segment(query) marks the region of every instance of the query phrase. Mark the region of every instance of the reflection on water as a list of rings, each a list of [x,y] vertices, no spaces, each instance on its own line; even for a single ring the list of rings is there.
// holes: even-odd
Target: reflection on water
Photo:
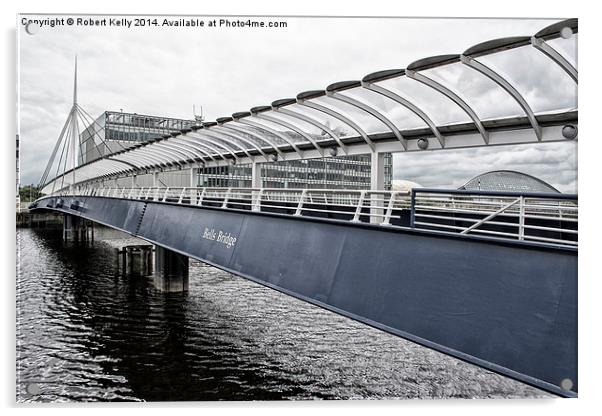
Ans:
[[[123,234],[103,228],[96,230],[96,242],[88,246],[62,242],[60,233],[24,229],[16,231],[21,264],[17,280],[17,401],[111,401],[324,399],[486,397],[544,397],[546,393],[369,327],[209,266],[193,262],[190,269],[190,289],[188,294],[165,294],[153,289],[150,278],[122,275],[116,264],[115,248],[137,242]]]

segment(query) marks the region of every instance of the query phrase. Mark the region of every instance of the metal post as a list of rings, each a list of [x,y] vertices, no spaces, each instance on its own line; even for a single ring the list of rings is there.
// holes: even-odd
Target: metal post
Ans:
[[[519,201],[519,240],[524,240],[524,235],[525,215],[525,200],[524,196],[520,196]]]
[[[297,216],[301,216],[304,202],[307,193],[307,189],[303,189],[299,199],[298,204],[296,211],[294,215]]]
[[[415,215],[416,195],[416,189],[412,188],[414,189],[411,189],[411,209],[410,224],[410,228],[415,228]]]
[[[197,205],[202,205],[204,197],[205,197],[206,192],[206,188],[202,188],[202,191],[197,203]]]
[[[364,203],[365,199],[366,191],[362,191],[361,190],[360,195],[356,209],[354,216],[351,222],[360,222],[360,217],[361,213]]]
[[[384,153],[372,152],[371,155],[371,167],[370,190],[373,191],[379,191],[384,189]],[[372,194],[371,197],[370,223],[381,223],[383,218],[378,218],[377,215],[383,216],[384,204],[384,200],[382,195]]]
[[[390,225],[390,220],[392,215],[395,199],[398,193],[396,192],[391,192],[389,201],[386,213],[383,221],[380,225]]]
[[[225,196],[224,199],[222,206],[222,208],[227,208],[228,206],[228,202],[231,190],[231,188],[228,188]]]

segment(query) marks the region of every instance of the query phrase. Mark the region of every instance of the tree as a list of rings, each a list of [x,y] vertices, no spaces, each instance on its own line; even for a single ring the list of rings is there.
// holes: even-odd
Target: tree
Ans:
[[[27,185],[19,187],[19,193],[21,202],[31,202],[37,199],[40,195],[40,189],[32,184],[31,185]]]

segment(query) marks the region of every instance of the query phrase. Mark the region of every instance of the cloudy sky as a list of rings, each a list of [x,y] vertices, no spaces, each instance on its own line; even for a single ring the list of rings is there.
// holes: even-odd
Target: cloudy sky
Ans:
[[[42,27],[32,36],[19,26],[20,130],[22,147],[21,170],[23,183],[37,183],[71,105],[74,55],[78,55],[79,104],[94,116],[110,110],[184,118],[192,118],[192,105],[202,106],[208,120],[295,95],[302,91],[322,88],[336,81],[356,79],[374,71],[404,67],[417,59],[438,54],[459,53],[482,41],[501,37],[533,34],[555,20],[483,19],[314,18],[256,18],[257,21],[286,21],[287,28],[191,28],[159,27],[125,28],[64,26]],[[459,186],[475,175],[493,169],[514,169],[539,177],[565,192],[575,192],[577,187],[576,142],[416,153],[394,155],[394,179],[410,179],[426,186]],[[536,111],[576,107],[576,86],[559,69],[539,70],[547,58],[536,54],[510,56],[505,52],[486,61],[511,77]],[[471,96],[480,117],[521,114],[512,100],[477,77],[469,77],[457,67],[432,74],[460,86]],[[425,95],[421,97],[430,108],[436,122],[458,121],[464,116],[451,106],[441,104]],[[571,57],[575,56],[576,40],[556,40],[553,45]],[[387,87],[404,90],[406,80],[396,80]],[[50,16],[26,16],[31,19],[44,19]],[[215,17],[201,17],[206,23]],[[404,124],[406,119],[400,116],[397,122]]]

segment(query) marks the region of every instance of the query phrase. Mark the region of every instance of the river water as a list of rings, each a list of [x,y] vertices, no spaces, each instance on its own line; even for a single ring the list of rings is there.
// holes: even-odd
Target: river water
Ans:
[[[96,228],[96,242],[89,244],[63,243],[60,232],[23,229],[17,231],[18,266],[17,271],[17,402],[102,401],[253,400],[294,399],[359,399],[548,397],[542,391],[391,335],[204,264],[192,261],[188,294],[166,294],[153,289],[151,278],[122,275],[118,267],[115,248],[142,242],[124,234],[104,228]]]

